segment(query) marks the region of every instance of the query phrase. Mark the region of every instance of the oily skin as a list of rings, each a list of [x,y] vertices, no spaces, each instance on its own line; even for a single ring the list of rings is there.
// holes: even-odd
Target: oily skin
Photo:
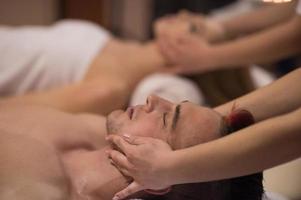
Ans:
[[[174,130],[171,126],[174,108],[178,106],[155,96],[149,96],[147,105],[135,107],[136,111],[133,121],[129,119],[127,113],[122,111],[115,111],[107,117],[107,128],[105,118],[93,115],[74,115],[47,108],[36,106],[9,106],[1,107],[0,120],[1,139],[6,145],[0,146],[2,154],[0,159],[1,165],[0,195],[4,200],[11,199],[22,196],[29,196],[30,200],[40,199],[44,197],[51,199],[94,200],[104,200],[111,199],[116,192],[128,185],[128,181],[110,162],[105,152],[109,147],[104,138],[107,133],[106,128],[115,130],[117,135],[125,132],[135,135],[144,135],[162,139],[170,143],[174,149],[183,148],[218,137],[219,130],[220,116],[216,113],[206,108],[201,108],[188,102],[182,103],[180,116]],[[24,188],[24,184],[33,190],[17,190],[12,195],[8,188]],[[162,115],[167,112],[164,126]],[[24,175],[25,183],[19,180]],[[200,117],[204,119],[197,122]],[[189,135],[184,133],[192,131]],[[191,128],[191,124],[197,125]],[[22,154],[15,152],[22,151]]]

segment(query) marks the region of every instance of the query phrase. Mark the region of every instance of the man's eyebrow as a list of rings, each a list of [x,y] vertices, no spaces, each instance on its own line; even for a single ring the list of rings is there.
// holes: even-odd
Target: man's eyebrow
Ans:
[[[180,116],[181,106],[181,104],[178,104],[175,109],[174,114],[172,120],[172,127],[171,125],[173,131],[175,129]]]

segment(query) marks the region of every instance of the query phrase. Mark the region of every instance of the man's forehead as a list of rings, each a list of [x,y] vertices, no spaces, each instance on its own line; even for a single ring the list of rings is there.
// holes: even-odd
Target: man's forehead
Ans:
[[[213,110],[209,108],[196,105],[192,103],[188,102],[189,103],[183,103],[181,107],[181,119],[179,119],[179,122],[186,127],[188,126],[192,127],[196,127],[200,125],[203,126],[210,125],[214,125],[219,126],[220,122],[223,118],[217,113]]]
[[[210,112],[208,108],[197,105],[190,102],[185,102],[181,103],[181,104],[183,115],[184,113],[188,115],[190,114],[193,115],[197,115],[201,116],[203,115],[210,114]]]

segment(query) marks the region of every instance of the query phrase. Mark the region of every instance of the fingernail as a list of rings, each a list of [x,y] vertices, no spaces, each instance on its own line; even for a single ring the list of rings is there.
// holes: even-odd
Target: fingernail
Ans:
[[[123,134],[123,137],[127,139],[131,138],[129,137],[131,136],[127,134]]]
[[[118,196],[114,196],[112,200],[119,200],[119,197]]]
[[[131,141],[131,136],[127,134],[124,134],[123,137],[124,140],[130,143]]]

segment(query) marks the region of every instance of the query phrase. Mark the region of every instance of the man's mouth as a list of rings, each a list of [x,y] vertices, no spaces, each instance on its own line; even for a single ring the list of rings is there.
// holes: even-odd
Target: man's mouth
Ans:
[[[134,107],[128,107],[126,112],[127,112],[128,115],[130,119],[132,119],[134,112]]]

